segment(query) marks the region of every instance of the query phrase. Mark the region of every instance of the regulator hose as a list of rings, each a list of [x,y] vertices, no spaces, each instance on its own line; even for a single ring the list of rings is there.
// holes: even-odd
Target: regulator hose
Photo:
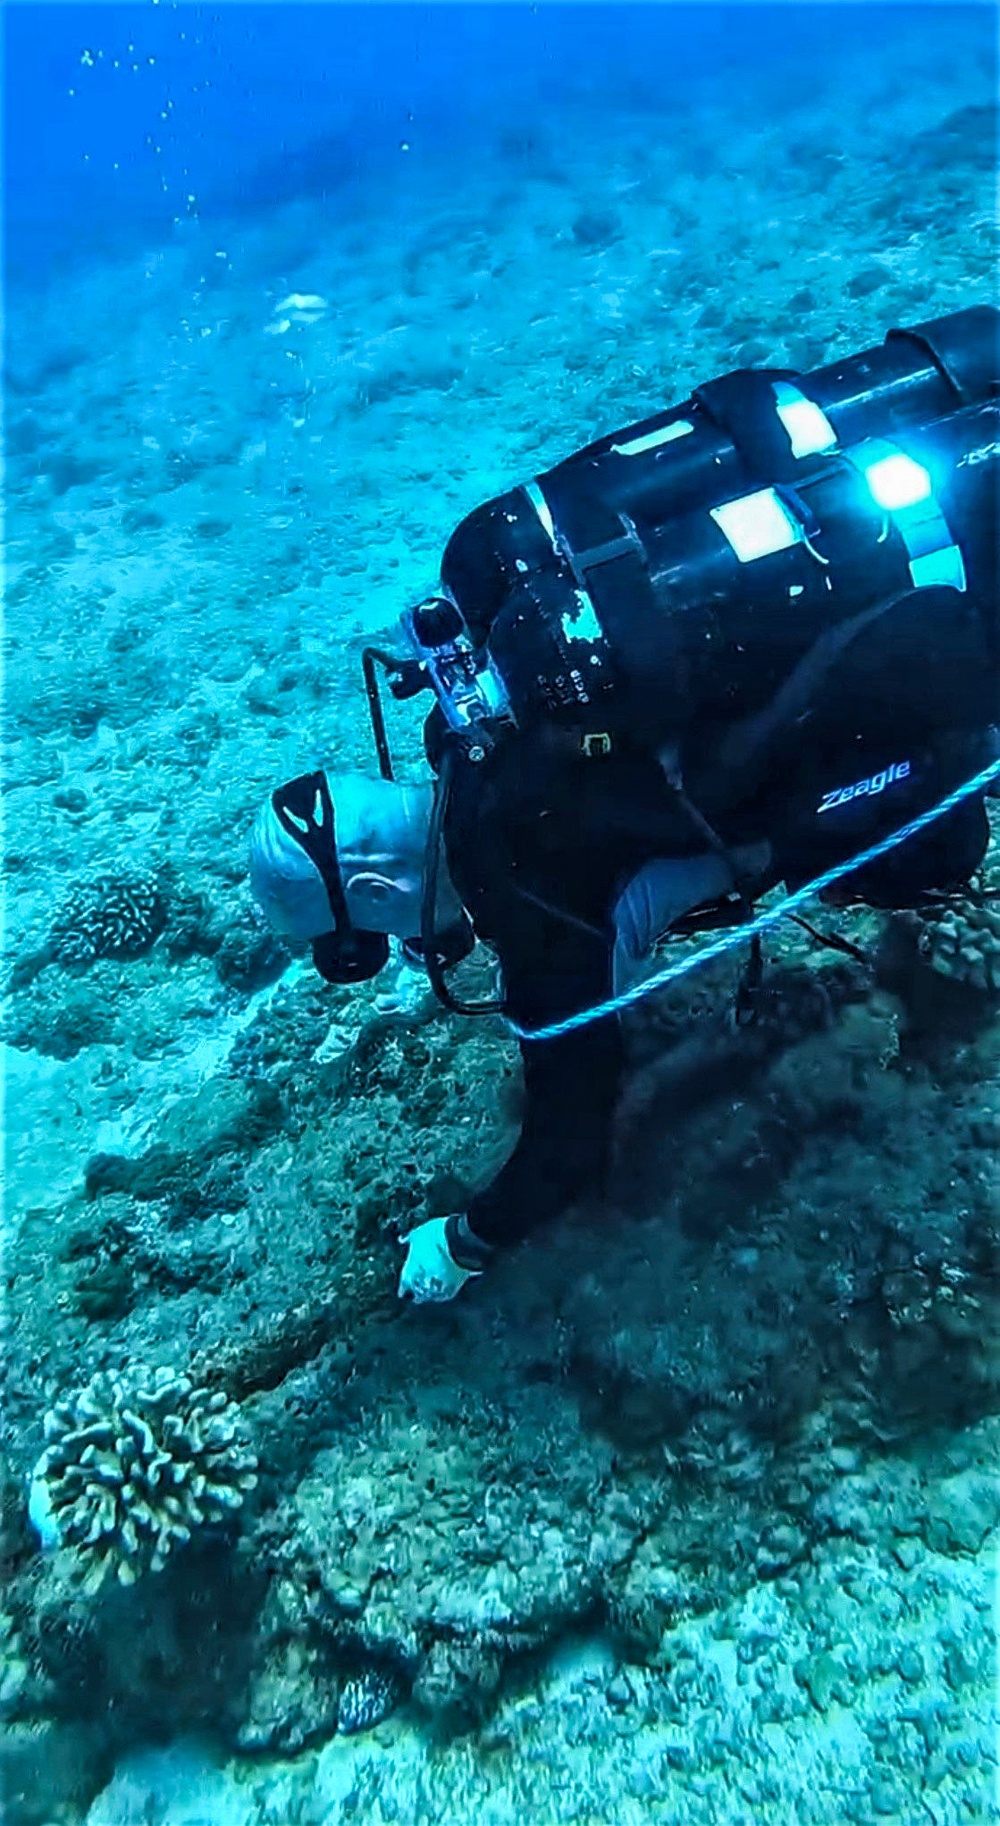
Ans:
[[[452,738],[443,744],[429,823],[422,880],[420,938],[423,959],[434,994],[442,1005],[452,1012],[464,1015],[495,1014],[504,1012],[503,999],[490,999],[475,1003],[466,1002],[455,996],[447,984],[444,965],[437,940],[435,916],[440,859],[444,829],[458,754],[458,743]]]

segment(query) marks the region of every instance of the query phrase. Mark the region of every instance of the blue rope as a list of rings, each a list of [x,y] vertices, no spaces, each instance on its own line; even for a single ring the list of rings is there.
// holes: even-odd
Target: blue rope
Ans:
[[[745,924],[731,930],[689,956],[666,967],[621,994],[538,1029],[526,1029],[511,1020],[507,1024],[519,1039],[544,1040],[559,1037],[639,1002],[653,992],[678,979],[771,928],[832,884],[892,851],[966,800],[985,790],[1000,774],[1000,759],[996,760],[904,826],[843,862],[833,866]]]

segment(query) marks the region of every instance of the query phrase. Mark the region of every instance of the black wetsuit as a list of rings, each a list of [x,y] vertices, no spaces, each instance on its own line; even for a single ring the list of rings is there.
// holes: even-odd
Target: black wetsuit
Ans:
[[[565,730],[510,733],[484,761],[458,763],[444,837],[450,875],[479,935],[494,947],[502,964],[506,1012],[525,1029],[550,1023],[610,996],[615,932],[611,909],[632,876],[650,859],[703,853],[704,837],[690,824],[656,759],[621,745],[607,757],[585,757]],[[710,765],[694,751],[683,777],[727,844],[770,840],[774,865],[759,891],[780,881],[794,887],[905,823],[984,765],[995,750],[989,735],[941,728],[938,716],[889,716],[869,687],[870,713],[853,719],[853,738],[845,741],[840,717],[840,783],[846,790],[895,760],[908,763],[906,776],[884,788],[840,801],[819,818],[815,765],[802,765],[800,790],[787,744],[781,744],[760,779],[733,776],[729,805],[722,804]],[[510,1245],[586,1193],[601,1192],[608,1166],[612,1119],[622,1084],[624,1057],[620,1021],[612,1015],[555,1040],[521,1042],[525,1095],[522,1133],[515,1150],[492,1183],[472,1196],[466,1214],[473,1234],[489,1245]],[[856,896],[883,906],[906,906],[924,890],[968,881],[984,855],[990,828],[981,794],[848,881]],[[443,722],[436,710],[427,721],[425,743],[432,766],[439,761]],[[793,746],[813,757],[825,745],[819,713],[806,741],[802,730]],[[858,655],[866,679],[871,653]],[[837,717],[828,719],[835,751]],[[571,917],[545,911],[538,898]],[[896,708],[906,698],[896,679]]]
[[[611,995],[614,934],[611,912],[616,895],[643,863],[658,855],[683,853],[686,845],[659,766],[640,757],[588,760],[513,739],[480,764],[463,763],[457,772],[445,837],[449,872],[480,936],[495,948],[502,966],[506,1011],[520,1026],[538,1027],[592,1005]],[[522,1134],[513,1154],[492,1184],[472,1196],[467,1214],[473,1234],[492,1245],[513,1243],[588,1189],[599,1190],[605,1179],[613,1111],[621,1088],[623,1045],[619,1020],[611,1016],[551,1041],[521,1042],[525,1095]],[[529,894],[570,916],[547,912]]]
[[[798,887],[919,817],[994,757],[988,731],[1000,721],[1000,628],[996,507],[1000,314],[985,305],[887,336],[883,346],[805,375],[742,370],[698,388],[686,404],[592,443],[543,475],[472,511],[449,539],[440,577],[477,654],[488,653],[516,726],[483,761],[460,761],[445,841],[452,878],[480,933],[495,945],[504,968],[508,1012],[531,1028],[607,997],[612,977],[614,900],[645,861],[705,852],[707,827],[726,848],[769,843],[775,881]],[[494,1184],[471,1201],[469,1227],[488,1242],[511,1242],[601,1178],[623,1061],[617,1021],[610,1017],[557,1040],[522,1043],[527,1096],[523,1138]],[[967,881],[985,851],[989,827],[979,794],[850,880],[857,896],[885,906],[908,904],[921,890]],[[590,933],[517,895],[519,886],[599,929]],[[610,753],[585,759],[584,735],[605,732]],[[432,766],[443,728],[436,711],[426,729]],[[667,766],[687,802],[687,816],[656,757],[668,749]]]

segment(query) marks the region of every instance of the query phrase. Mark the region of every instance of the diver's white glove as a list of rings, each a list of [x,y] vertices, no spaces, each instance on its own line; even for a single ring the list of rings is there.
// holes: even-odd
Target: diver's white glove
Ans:
[[[412,1298],[416,1303],[448,1301],[455,1297],[468,1280],[483,1271],[461,1267],[454,1259],[449,1248],[446,1235],[447,1218],[434,1218],[424,1222],[400,1239],[407,1252],[397,1291],[400,1298]]]

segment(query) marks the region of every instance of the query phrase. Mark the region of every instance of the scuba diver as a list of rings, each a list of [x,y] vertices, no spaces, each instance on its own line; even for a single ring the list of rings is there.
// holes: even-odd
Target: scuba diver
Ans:
[[[385,966],[394,934],[450,1009],[504,1012],[519,1036],[525,1088],[522,1134],[504,1167],[461,1211],[418,1223],[405,1237],[400,1296],[448,1301],[494,1256],[605,1180],[625,1057],[616,1010],[535,1040],[532,1033],[591,1010],[634,984],[661,936],[746,923],[757,898],[780,883],[792,892],[933,808],[995,758],[1000,717],[1000,621],[997,596],[997,486],[1000,475],[1000,309],[978,306],[887,335],[882,345],[803,375],[784,370],[739,370],[697,388],[689,400],[591,444],[545,474],[470,513],[447,543],[438,593],[402,615],[403,651],[366,648],[363,661],[381,778],[315,771],[279,788],[261,811],[252,838],[251,885],[271,924],[288,938],[311,941],[315,967],[331,983],[365,981]],[[968,882],[986,851],[989,828],[982,789],[838,883],[836,899],[895,909]],[[399,700],[431,688],[436,700],[424,726],[427,784],[394,781],[375,667]],[[468,1005],[453,992],[447,976],[480,939],[497,953],[503,985],[501,1000]]]

